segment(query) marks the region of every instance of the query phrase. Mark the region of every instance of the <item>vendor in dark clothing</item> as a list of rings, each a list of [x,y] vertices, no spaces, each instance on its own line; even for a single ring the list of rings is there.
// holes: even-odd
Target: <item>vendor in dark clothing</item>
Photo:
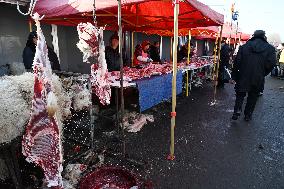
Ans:
[[[177,54],[178,58],[177,61],[180,62],[184,59],[188,59],[188,42],[186,44],[182,46],[180,50],[178,52],[178,56]],[[192,57],[194,53],[194,51],[195,49],[193,44],[191,43],[190,42],[191,48],[190,46],[191,50],[190,48],[190,54],[189,56]]]
[[[189,57],[188,56],[188,43],[186,43],[186,44],[182,46],[180,50],[179,49],[178,54],[177,57],[178,55],[178,60],[176,61],[180,62],[185,58]]]
[[[38,40],[37,33],[34,31],[29,34],[27,42],[23,52],[23,60],[26,70],[30,71],[32,68],[34,58],[36,50],[37,38]],[[56,54],[51,48],[47,46],[48,50],[48,57],[50,61],[52,70],[60,70],[60,66],[57,55]]]
[[[150,54],[150,58],[154,61],[152,62],[161,62],[160,55],[160,43],[159,41],[155,41],[153,45],[150,46],[150,51],[149,49]]]
[[[118,71],[120,70],[119,53],[119,47],[118,49],[119,43],[119,38],[117,34],[116,33],[112,35],[110,39],[110,46],[107,46],[105,50],[105,52],[106,62],[108,67],[108,71]]]

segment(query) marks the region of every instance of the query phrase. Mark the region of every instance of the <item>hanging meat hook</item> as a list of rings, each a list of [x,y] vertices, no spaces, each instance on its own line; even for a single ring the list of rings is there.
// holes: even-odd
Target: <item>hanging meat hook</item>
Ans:
[[[20,9],[19,1],[17,1],[17,9],[20,14],[27,16],[27,15],[31,15],[32,16],[33,11],[36,4],[37,0],[31,0],[30,3],[30,5],[27,13],[23,13]]]

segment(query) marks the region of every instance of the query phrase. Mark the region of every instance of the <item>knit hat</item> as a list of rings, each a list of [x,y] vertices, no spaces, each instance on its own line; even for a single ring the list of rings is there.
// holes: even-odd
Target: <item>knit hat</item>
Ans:
[[[256,30],[253,35],[253,37],[265,37],[266,34],[265,31],[261,30]]]

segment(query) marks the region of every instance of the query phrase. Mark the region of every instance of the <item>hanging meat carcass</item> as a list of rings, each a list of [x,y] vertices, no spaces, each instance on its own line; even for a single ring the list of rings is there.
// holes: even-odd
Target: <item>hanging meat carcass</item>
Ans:
[[[31,116],[22,142],[23,147],[22,151],[27,161],[35,163],[43,169],[47,186],[59,189],[63,189],[61,176],[63,159],[62,157],[61,140],[60,129],[59,127],[60,121],[56,118],[57,104],[56,98],[53,92],[52,81],[52,74],[50,62],[48,58],[48,50],[46,45],[45,38],[40,27],[39,19],[40,20],[39,14],[35,13],[33,17],[35,21],[37,28],[38,39],[33,66],[35,80],[34,83],[34,94],[32,104]]]
[[[108,74],[107,66],[105,58],[105,48],[103,40],[103,28],[98,28],[94,26],[90,23],[80,23],[77,27],[78,34],[80,39],[77,46],[83,54],[83,61],[88,63],[91,56],[95,61],[97,56],[97,64],[91,64],[91,82],[94,89],[96,95],[100,101],[103,105],[110,104],[111,92],[110,83],[108,80]]]

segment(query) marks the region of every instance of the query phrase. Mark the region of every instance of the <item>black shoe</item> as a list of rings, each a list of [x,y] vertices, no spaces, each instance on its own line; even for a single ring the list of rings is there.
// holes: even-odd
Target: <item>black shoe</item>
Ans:
[[[234,113],[232,117],[232,120],[238,120],[239,117],[240,116]]]
[[[245,115],[244,121],[245,120],[247,122],[251,121],[252,119],[252,117],[248,115]]]
[[[259,97],[263,96],[263,92],[259,92],[258,97]]]
[[[239,116],[241,115],[241,111],[233,113],[232,120],[238,120]]]

